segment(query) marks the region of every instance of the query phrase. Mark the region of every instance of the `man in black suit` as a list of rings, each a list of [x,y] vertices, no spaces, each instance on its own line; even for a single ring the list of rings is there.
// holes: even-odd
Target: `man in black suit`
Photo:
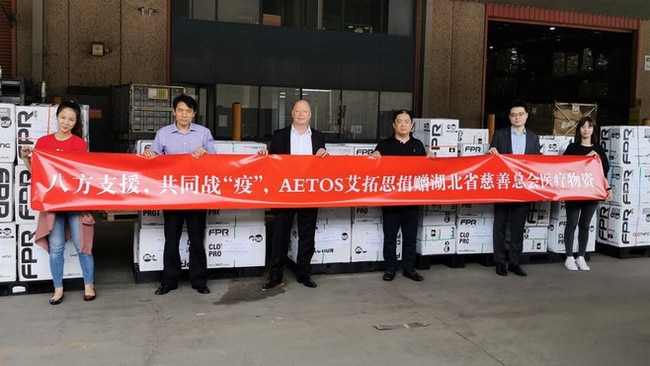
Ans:
[[[528,275],[520,266],[519,261],[523,248],[523,238],[524,228],[528,211],[529,203],[525,202],[508,202],[506,203],[495,203],[494,208],[493,244],[494,258],[496,265],[496,273],[501,276],[507,276],[508,270],[520,276]],[[541,154],[541,147],[538,135],[525,127],[529,111],[528,105],[520,100],[516,100],[510,106],[508,118],[512,126],[495,131],[488,154]],[[505,264],[506,258],[506,225],[510,223],[510,248],[509,255],[510,263],[507,268]]]
[[[272,241],[270,274],[268,280],[263,286],[263,290],[270,289],[282,284],[283,270],[286,264],[292,224],[294,216],[297,216],[298,236],[298,250],[296,268],[297,281],[312,289],[318,286],[310,277],[310,264],[315,248],[315,235],[318,207],[311,208],[279,208],[272,210],[274,217],[274,232]],[[311,109],[309,103],[304,100],[298,100],[293,106],[291,114],[293,121],[291,126],[274,131],[269,151],[261,151],[261,155],[272,154],[315,155],[321,157],[327,156],[328,153],[325,148],[325,134],[310,127]]]

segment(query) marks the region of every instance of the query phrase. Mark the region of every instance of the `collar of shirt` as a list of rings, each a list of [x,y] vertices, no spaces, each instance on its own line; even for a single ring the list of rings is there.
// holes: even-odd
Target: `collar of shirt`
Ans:
[[[291,154],[296,155],[310,155],[313,153],[312,148],[312,143],[311,139],[312,133],[311,129],[308,125],[306,132],[301,135],[296,128],[292,124],[291,129],[291,135],[290,139],[291,149]]]
[[[176,121],[174,121],[173,127],[174,125],[174,130],[171,132],[174,133],[185,133],[178,129],[178,126]],[[195,126],[194,122],[191,122],[188,128],[187,132],[195,131]]]

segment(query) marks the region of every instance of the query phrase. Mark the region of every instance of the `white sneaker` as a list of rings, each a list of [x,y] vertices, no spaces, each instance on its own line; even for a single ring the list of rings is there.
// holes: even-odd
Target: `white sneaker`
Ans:
[[[576,271],[579,269],[577,265],[576,266],[576,261],[573,256],[568,256],[566,259],[564,264],[565,268],[571,271]]]
[[[584,257],[583,256],[579,256],[576,261],[576,266],[577,264],[578,269],[586,271],[590,270],[590,268],[587,264]]]

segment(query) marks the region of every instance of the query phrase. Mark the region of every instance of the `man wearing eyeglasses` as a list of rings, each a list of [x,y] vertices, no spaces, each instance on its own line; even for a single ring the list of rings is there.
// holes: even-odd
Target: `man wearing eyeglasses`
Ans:
[[[527,274],[521,267],[519,263],[520,257],[523,250],[523,235],[529,204],[528,202],[494,203],[493,249],[497,275],[506,276],[509,270],[519,276],[526,276]],[[501,154],[541,154],[541,147],[538,135],[525,127],[528,116],[529,109],[525,102],[518,100],[511,103],[508,117],[512,125],[495,131],[488,153],[496,155]],[[509,264],[506,268],[506,226],[510,224],[510,237]]]

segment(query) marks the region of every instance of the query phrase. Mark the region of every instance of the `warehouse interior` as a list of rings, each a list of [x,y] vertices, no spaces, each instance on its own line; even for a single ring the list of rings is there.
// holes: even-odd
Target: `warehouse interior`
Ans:
[[[650,2],[641,0],[594,1],[539,0],[317,0],[326,9],[354,9],[354,23],[330,17],[320,30],[308,29],[309,2],[252,0],[128,0],[88,1],[0,0],[0,103],[24,105],[73,99],[88,107],[89,146],[92,153],[133,153],[154,137],[155,130],[171,118],[170,97],[186,91],[200,102],[196,121],[209,127],[217,140],[269,144],[272,131],[290,119],[282,99],[306,98],[318,106],[317,128],[325,130],[330,144],[355,144],[367,148],[391,133],[391,111],[401,108],[414,110],[419,118],[453,118],[465,130],[508,126],[506,104],[523,94],[534,110],[527,123],[541,135],[573,135],[556,127],[556,113],[578,108],[580,113],[592,113],[603,126],[642,127],[642,120],[650,115]],[[66,300],[59,306],[50,306],[51,283],[0,282],[5,323],[0,332],[0,365],[93,363],[103,365],[233,364],[238,365],[392,365],[646,365],[650,320],[647,309],[650,245],[589,252],[590,271],[568,272],[557,253],[531,254],[524,266],[530,275],[497,277],[488,255],[468,255],[457,263],[442,255],[422,256],[419,269],[425,280],[417,283],[399,275],[393,283],[381,281],[382,263],[351,265],[322,264],[314,267],[318,289],[305,288],[288,269],[284,286],[261,292],[268,271],[264,266],[241,270],[226,268],[210,271],[211,295],[196,294],[184,276],[179,289],[165,296],[154,296],[160,272],[139,271],[134,244],[141,218],[137,211],[97,211],[95,250],[97,301],[84,303],[79,278],[66,280]],[[259,21],[221,22],[222,5],[259,7]],[[150,90],[152,107],[133,104],[133,91]],[[242,136],[233,136],[235,104],[242,105]],[[267,24],[276,22],[286,7],[296,11],[286,18],[301,26]],[[265,237],[273,235],[271,214],[265,212]],[[153,122],[134,128],[134,112]],[[410,18],[409,26],[390,20]],[[208,14],[186,9],[214,9]],[[384,15],[366,16],[372,10]],[[640,229],[634,240],[643,240]]]

